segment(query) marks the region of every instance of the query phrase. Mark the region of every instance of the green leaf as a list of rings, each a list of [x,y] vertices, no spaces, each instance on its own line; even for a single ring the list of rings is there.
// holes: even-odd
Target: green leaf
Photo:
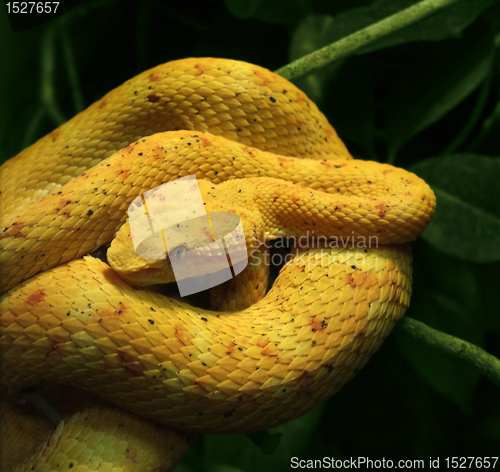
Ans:
[[[306,15],[311,12],[311,6],[309,0],[224,0],[227,8],[236,18],[243,19],[254,19],[273,24],[287,25],[293,27]]]
[[[266,0],[261,3],[255,14],[255,18],[269,23],[285,25],[294,28],[304,17],[312,12],[312,6],[310,0]]]
[[[500,99],[491,113],[484,121],[477,135],[471,144],[468,149],[476,152],[478,149],[483,153],[489,153],[482,150],[488,149],[488,147],[495,150],[498,149],[497,138],[500,127]]]
[[[329,87],[325,94],[322,108],[339,135],[343,139],[353,155],[360,158],[376,159],[374,148],[374,125],[376,101],[376,91],[374,69],[375,58],[371,56],[353,57],[339,70],[333,80],[329,83]],[[363,156],[358,156],[358,147],[364,151]]]
[[[438,12],[422,21],[397,32],[389,37],[381,39],[369,46],[365,52],[377,50],[411,42],[420,41],[439,41],[450,38],[459,38],[462,32],[476,20],[478,16],[497,2],[498,0],[464,0]],[[395,2],[391,0],[380,0],[381,7],[385,6],[388,14],[390,6],[393,8],[397,3],[408,6],[418,2],[405,0],[400,0]]]
[[[221,470],[220,465],[247,472],[252,472],[258,470],[288,471],[291,457],[296,455],[305,454],[311,437],[318,425],[325,410],[325,405],[321,405],[310,412],[295,420],[278,427],[250,435],[242,434],[229,436],[209,435],[201,437],[203,444],[203,452],[201,461],[209,471]],[[269,444],[278,439],[279,444],[275,445]],[[231,447],[227,447],[230,440]],[[273,446],[275,451],[270,451]]]
[[[490,72],[494,55],[494,44],[491,35],[478,27],[465,36],[462,40],[452,40],[424,47],[400,75],[392,78],[393,86],[385,98],[385,124],[390,159],[414,136],[441,118],[454,108],[476,89]]]
[[[417,340],[397,335],[396,341],[401,352],[406,360],[421,377],[434,389],[458,405],[466,412],[471,412],[471,397],[481,376],[480,372],[472,366],[467,365],[459,360],[436,350],[430,349]],[[477,321],[470,318],[466,310],[455,300],[435,291],[428,290],[424,299],[410,310],[409,315],[417,317],[422,321],[435,328],[448,333],[452,333],[458,337],[464,338],[477,345],[482,345],[482,336],[477,325]]]
[[[426,383],[459,406],[466,412],[471,412],[471,397],[481,376],[478,370],[453,357],[449,356],[434,349],[430,349],[421,342],[398,334],[396,341],[403,356],[412,367]],[[434,293],[421,305],[412,312],[425,313],[429,325],[436,327],[445,314],[451,316],[453,323],[460,326],[461,330],[473,328],[473,324],[465,321],[460,315],[460,307],[451,300]],[[438,329],[445,331],[447,330],[441,325]]]
[[[437,208],[433,219],[422,235],[425,240],[444,253],[465,260],[476,262],[491,262],[500,260],[500,195],[500,160],[478,155],[450,155],[418,162],[409,169],[424,179],[433,189],[437,198]]]
[[[480,287],[481,291],[481,295],[474,310],[483,315],[483,322],[485,329],[496,334],[500,340],[500,319],[498,315],[498,302],[492,294],[496,293],[498,289],[498,280],[500,280],[500,262],[495,262],[497,263],[476,265],[473,275]],[[497,351],[495,355],[500,358],[500,352]]]
[[[294,60],[306,55],[338,39],[332,33],[336,21],[332,16],[326,15],[309,15],[301,23],[294,32],[290,47],[290,59]]]
[[[438,41],[450,38],[460,37],[461,32],[475,21],[482,12],[497,2],[497,0],[462,0],[461,2],[439,11],[433,15],[390,36],[374,42],[362,50],[365,53],[411,42],[422,41]],[[315,15],[311,17],[307,17],[299,27],[300,29],[305,24],[317,24],[329,28],[321,32],[326,41],[318,46],[321,47],[338,40],[400,11],[419,2],[415,0],[377,0],[370,5],[342,12],[333,18],[326,15]]]
[[[479,346],[483,346],[482,318],[477,311],[480,294],[480,286],[474,274],[472,264],[447,256],[434,249],[425,242],[420,240],[414,244],[414,293],[408,315],[425,323],[430,326]],[[466,412],[471,412],[471,398],[481,374],[474,367],[437,350],[429,348],[419,341],[397,333],[396,341],[401,352],[406,360],[426,383],[459,406]]]
[[[310,15],[301,23],[294,33],[290,44],[289,55],[290,61],[295,60],[312,52],[334,41],[331,33],[334,21],[333,17],[326,15]],[[336,64],[315,71],[295,81],[296,85],[300,88],[315,102],[319,105],[331,80],[342,66],[343,62]]]
[[[480,315],[475,310],[480,302],[482,286],[477,277],[475,269],[482,266],[446,255],[431,246],[424,239],[419,239],[412,245],[414,264],[414,286],[415,293],[413,297],[417,301],[427,293],[433,291],[457,302],[464,309],[463,313],[470,321],[482,323],[479,319]]]

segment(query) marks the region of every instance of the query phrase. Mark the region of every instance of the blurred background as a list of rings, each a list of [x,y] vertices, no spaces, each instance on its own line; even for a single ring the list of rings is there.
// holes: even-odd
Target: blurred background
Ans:
[[[500,160],[500,3],[496,0],[462,0],[423,21],[364,48],[358,55],[313,72],[294,81],[319,105],[355,157],[387,162],[409,169],[427,180],[438,196],[437,215],[421,239],[414,243],[414,293],[408,315],[437,329],[466,340],[500,358],[500,314],[498,299],[500,276]],[[196,56],[214,56],[248,61],[275,70],[300,57],[417,2],[413,0],[191,0],[187,2],[151,0],[60,1],[60,15],[34,19],[7,14],[6,7],[0,6],[0,160],[8,159],[122,83],[145,69],[175,59]],[[290,470],[292,456],[302,459],[367,457],[371,459],[432,459],[459,456],[498,456],[500,440],[500,389],[473,368],[396,330],[361,373],[336,396],[302,418],[275,429],[250,435],[205,436],[191,449],[176,471],[228,472],[266,470]]]

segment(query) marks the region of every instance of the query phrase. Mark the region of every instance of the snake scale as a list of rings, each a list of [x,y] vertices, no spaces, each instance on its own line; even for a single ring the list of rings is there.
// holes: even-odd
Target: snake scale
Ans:
[[[0,169],[2,216],[0,238],[1,285],[0,320],[2,363],[1,384],[10,399],[16,399],[23,389],[66,385],[79,387],[145,419],[109,406],[74,413],[20,470],[171,470],[192,442],[195,433],[238,433],[273,427],[304,414],[337,392],[370,358],[408,307],[411,291],[411,255],[408,243],[418,237],[432,217],[436,204],[433,192],[419,177],[390,165],[354,160],[317,106],[289,81],[259,66],[226,59],[194,58],[175,61],[148,70],[115,89],[93,105],[4,164]],[[128,205],[138,196],[160,184],[195,174],[208,212],[227,211],[240,216],[250,252],[259,260],[230,281],[213,289],[213,305],[225,311],[208,311],[139,287],[174,280],[169,260],[147,260],[135,255],[126,218]],[[267,295],[268,253],[261,243],[285,237],[296,238],[292,254]],[[151,457],[131,452],[131,442],[146,438],[145,430],[154,430],[149,441]],[[7,413],[7,435],[26,420],[20,413]],[[98,248],[110,245],[107,263],[87,255]],[[117,430],[116,422],[135,424],[129,437]],[[297,244],[304,236],[309,245]],[[377,244],[365,244],[372,237]]]

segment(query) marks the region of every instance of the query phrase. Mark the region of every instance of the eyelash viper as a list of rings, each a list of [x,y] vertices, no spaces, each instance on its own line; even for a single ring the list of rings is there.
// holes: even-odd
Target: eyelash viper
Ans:
[[[206,433],[247,432],[275,426],[303,414],[338,391],[367,362],[408,307],[411,290],[411,254],[407,243],[419,236],[432,217],[436,203],[432,190],[417,176],[389,165],[353,160],[327,120],[303,92],[278,75],[252,64],[222,59],[191,58],[160,65],[123,84],[65,124],[5,163],[0,169],[2,219],[0,240],[1,284],[0,319],[2,363],[1,383],[12,395],[41,383],[76,385],[141,416],[184,431]],[[204,310],[125,283],[127,277],[137,285],[168,279],[168,268],[135,257],[127,235],[126,208],[136,196],[162,183],[194,173],[199,180],[209,213],[219,204],[230,211],[232,206],[248,227],[256,214],[263,238],[270,240],[286,236],[299,238],[314,229],[314,236],[366,238],[376,235],[379,247],[302,247],[280,273],[270,292],[264,296],[267,274],[250,268],[226,285],[213,290],[217,305],[233,311],[220,313]],[[107,255],[116,271],[101,261],[85,255],[110,242],[119,232]],[[128,251],[136,266],[130,270],[121,255]],[[142,283],[137,264],[150,273]]]

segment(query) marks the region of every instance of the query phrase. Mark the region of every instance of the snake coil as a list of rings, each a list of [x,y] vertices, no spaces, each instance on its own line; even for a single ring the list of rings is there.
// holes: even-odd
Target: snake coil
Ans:
[[[116,89],[0,167],[2,222],[0,328],[2,364],[1,383],[13,397],[26,388],[58,385],[77,386],[140,416],[189,433],[249,432],[282,424],[307,412],[337,392],[367,362],[408,307],[411,291],[411,256],[408,243],[418,237],[432,217],[436,200],[430,188],[417,176],[392,166],[353,159],[327,120],[305,94],[280,76],[255,65],[223,59],[195,58],[171,62],[146,71]],[[250,245],[258,261],[229,282],[214,289],[212,302],[226,311],[219,312],[200,309],[140,287],[172,276],[167,262],[137,258],[132,247],[126,217],[127,206],[146,190],[187,175],[196,175],[208,213],[222,210],[240,215],[247,239],[258,233],[262,243],[284,237],[309,238],[309,247],[298,245],[267,295],[266,249]],[[32,460],[40,470],[50,470],[50,461],[59,461],[60,470],[99,470],[95,464],[119,462],[125,471],[145,461],[124,446],[130,438],[116,430],[117,415],[100,414],[91,409],[66,421]],[[164,428],[123,412],[126,422],[143,421],[141,428],[156,430],[149,445],[149,463],[173,468],[194,436]],[[87,254],[109,243],[108,258],[113,267]],[[91,427],[112,438],[100,445]],[[162,443],[169,439],[174,451],[166,460]],[[90,451],[74,459],[70,454],[91,443]],[[13,414],[10,427],[24,419]],[[315,245],[311,234],[323,241]],[[365,244],[371,236],[378,244]]]

